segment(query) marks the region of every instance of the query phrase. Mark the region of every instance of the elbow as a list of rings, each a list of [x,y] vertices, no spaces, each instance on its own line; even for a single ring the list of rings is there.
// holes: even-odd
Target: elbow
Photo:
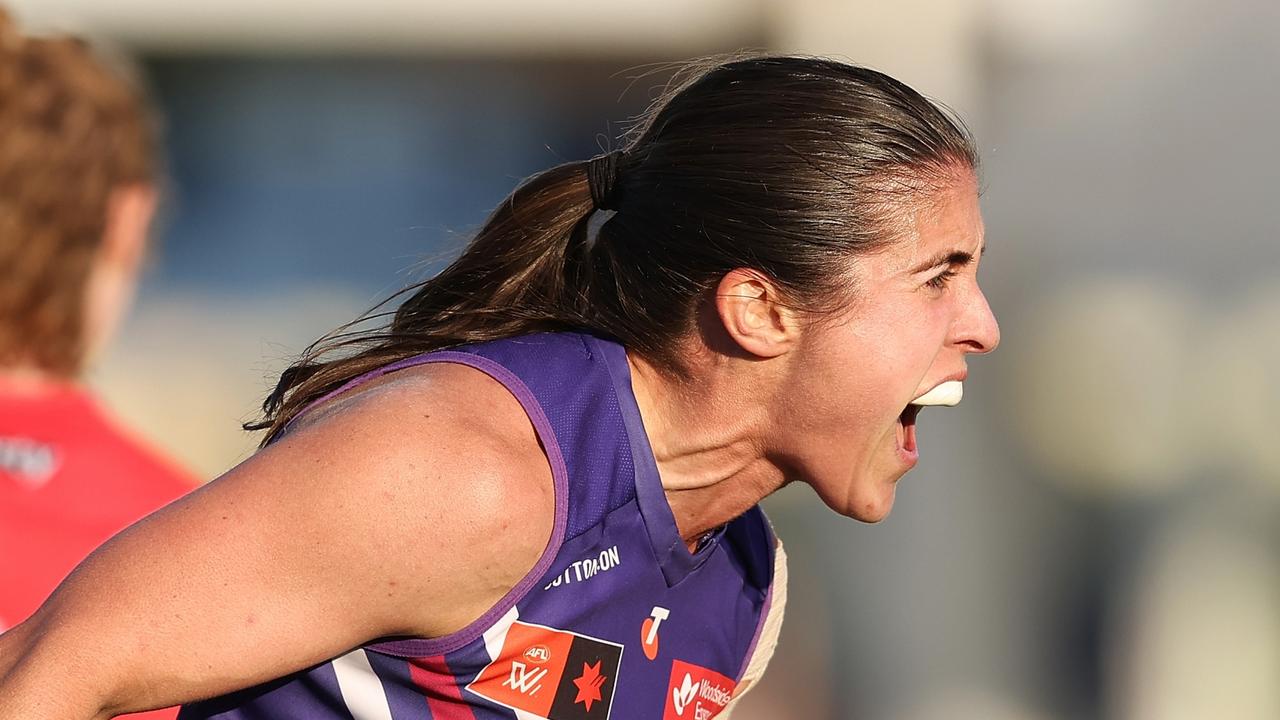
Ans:
[[[66,720],[108,720],[115,715],[106,699],[109,694],[94,691],[94,674],[77,672],[80,664],[57,647],[56,633],[49,632],[39,620],[38,615],[0,635],[0,718],[23,718],[27,720]]]

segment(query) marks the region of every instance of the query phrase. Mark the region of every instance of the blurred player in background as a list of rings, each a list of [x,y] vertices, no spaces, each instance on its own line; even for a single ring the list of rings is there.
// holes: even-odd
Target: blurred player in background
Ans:
[[[751,57],[691,67],[614,152],[539,172],[505,198],[454,264],[413,288],[385,327],[331,337],[286,371],[266,405],[264,448],[237,468],[116,537],[82,564],[33,618],[0,639],[0,715],[81,720],[182,701],[184,719],[435,720],[703,720],[725,713],[762,672],[776,638],[785,588],[785,558],[757,502],[789,482],[807,483],[830,509],[872,523],[890,512],[898,480],[919,461],[915,419],[923,406],[958,403],[968,354],[992,351],[1000,333],[975,276],[986,241],[978,205],[977,153],[963,126],[916,91],[878,72],[818,58]]]
[[[139,91],[103,64],[82,41],[69,37],[26,37],[0,8],[0,632],[26,619],[79,561],[111,535],[195,486],[195,479],[131,435],[104,411],[78,379],[90,358],[105,344],[130,300],[146,250],[148,230],[156,204],[155,127]]]

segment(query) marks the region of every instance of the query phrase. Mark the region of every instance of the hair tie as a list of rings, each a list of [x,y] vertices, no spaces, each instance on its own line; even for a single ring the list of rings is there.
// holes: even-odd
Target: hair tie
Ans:
[[[618,162],[623,154],[621,150],[616,150],[594,157],[588,161],[586,170],[589,189],[594,207],[598,210],[608,210],[615,209],[617,198],[613,197],[616,187],[618,176]]]

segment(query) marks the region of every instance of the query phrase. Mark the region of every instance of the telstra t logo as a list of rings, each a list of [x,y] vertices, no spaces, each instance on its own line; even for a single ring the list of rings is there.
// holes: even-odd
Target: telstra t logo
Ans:
[[[654,660],[658,652],[658,633],[661,622],[669,617],[670,611],[664,607],[655,606],[652,610],[649,618],[645,619],[641,628],[642,649],[649,660]]]

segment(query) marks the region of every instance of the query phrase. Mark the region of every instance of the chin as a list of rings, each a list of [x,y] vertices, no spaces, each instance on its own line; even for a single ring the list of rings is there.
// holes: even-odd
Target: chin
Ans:
[[[890,490],[887,497],[880,499],[854,504],[853,512],[847,516],[862,522],[871,524],[878,523],[883,520],[890,514],[894,501],[894,492]]]
[[[855,457],[830,458],[828,465],[805,468],[810,471],[799,478],[813,489],[825,505],[840,515],[872,525],[885,519],[893,508],[898,480],[909,472],[911,465],[899,462],[896,453],[889,459],[882,450],[868,461]]]
[[[888,516],[893,506],[896,492],[896,485],[891,482],[886,486],[860,491],[854,491],[843,497],[833,498],[822,496],[823,502],[834,511],[846,517],[870,524],[878,523]]]

